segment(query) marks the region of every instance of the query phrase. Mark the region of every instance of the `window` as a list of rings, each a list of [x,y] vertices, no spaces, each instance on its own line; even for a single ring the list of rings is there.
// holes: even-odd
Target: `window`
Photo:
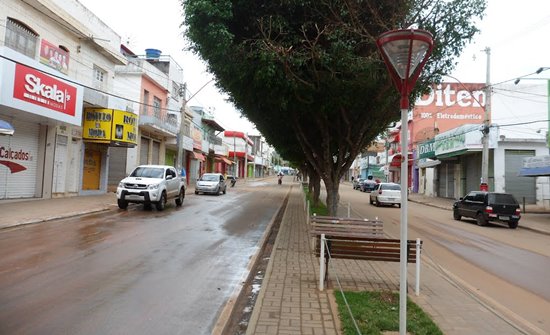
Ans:
[[[185,120],[184,123],[184,135],[188,136],[189,138],[191,135],[191,131],[190,122],[189,120]]]
[[[162,100],[155,96],[153,98],[153,110],[155,117],[159,118],[160,120],[161,114],[161,110]]]
[[[143,93],[143,99],[142,110],[142,114],[146,115],[148,114],[149,96],[149,92],[146,90],[144,90]]]
[[[172,98],[177,101],[179,101],[179,90],[180,86],[174,81],[172,81]]]
[[[101,90],[104,90],[106,87],[107,74],[106,71],[95,65],[94,64],[93,71],[93,80],[94,88]]]
[[[10,48],[19,52],[31,58],[35,58],[38,36],[35,32],[26,25],[19,21],[14,19],[8,18],[6,25],[5,45]]]

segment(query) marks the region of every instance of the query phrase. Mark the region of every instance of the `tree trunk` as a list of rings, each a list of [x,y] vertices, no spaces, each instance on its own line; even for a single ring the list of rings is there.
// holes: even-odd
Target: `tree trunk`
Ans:
[[[309,182],[310,190],[310,194],[312,198],[312,204],[315,208],[319,205],[320,197],[320,178],[318,174],[314,173],[310,173],[310,179],[309,177],[310,183]]]
[[[339,198],[340,200],[339,193],[339,183],[340,179],[338,176],[335,180],[324,180],[327,194],[326,200],[326,204],[329,212],[329,216],[338,216],[338,212]]]

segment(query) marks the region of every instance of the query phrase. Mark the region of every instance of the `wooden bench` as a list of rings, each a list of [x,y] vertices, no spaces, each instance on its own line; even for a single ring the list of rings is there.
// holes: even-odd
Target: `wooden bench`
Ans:
[[[400,239],[374,238],[368,238],[358,237],[351,233],[345,236],[345,234],[333,235],[322,233],[317,235],[319,242],[315,247],[315,255],[320,258],[320,271],[319,282],[321,292],[324,288],[324,283],[328,278],[328,270],[329,260],[333,258],[350,259],[373,261],[400,262]],[[419,239],[415,240],[407,240],[406,249],[406,255],[407,263],[416,263],[416,276],[415,291],[418,296],[419,292],[420,260],[422,241]]]
[[[310,234],[312,237],[311,245],[312,249],[319,247],[319,237],[323,234],[335,237],[349,237],[351,236],[361,238],[384,238],[383,226],[383,222],[379,220],[374,220],[354,218],[345,218],[314,215],[310,217]]]

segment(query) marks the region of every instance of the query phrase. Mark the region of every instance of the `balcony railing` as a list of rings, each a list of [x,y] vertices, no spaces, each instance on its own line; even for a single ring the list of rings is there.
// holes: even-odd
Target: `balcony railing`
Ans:
[[[139,120],[139,125],[148,126],[152,126],[172,134],[174,135],[178,134],[178,130],[179,130],[177,118],[175,115],[173,116],[169,114],[161,113],[155,113],[151,116],[151,109],[149,109],[149,114],[141,113]]]

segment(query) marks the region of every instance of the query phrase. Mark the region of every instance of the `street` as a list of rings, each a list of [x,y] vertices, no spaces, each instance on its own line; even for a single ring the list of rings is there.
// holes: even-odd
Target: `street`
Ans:
[[[520,228],[513,230],[503,225],[489,225],[485,227],[477,226],[474,220],[454,221],[451,211],[409,202],[409,226],[408,239],[421,238],[424,242],[422,257],[453,276],[450,280],[455,280],[494,304],[508,317],[519,323],[528,323],[550,334],[550,287],[547,282],[550,277],[550,245],[548,236]],[[351,204],[352,215],[367,218],[379,217],[384,223],[384,232],[393,238],[399,238],[400,209],[396,206],[390,207],[376,207],[369,204],[369,194],[354,190],[348,185],[343,184],[340,188],[341,204]]]
[[[0,334],[210,334],[224,306],[248,274],[247,267],[267,226],[283,201],[287,188],[260,182],[251,182],[246,185],[241,183],[221,196],[188,194],[181,209],[172,204],[163,212],[143,210],[143,205],[130,206],[128,211],[116,210],[83,217],[53,221],[0,232],[0,251],[3,256],[0,262]]]

